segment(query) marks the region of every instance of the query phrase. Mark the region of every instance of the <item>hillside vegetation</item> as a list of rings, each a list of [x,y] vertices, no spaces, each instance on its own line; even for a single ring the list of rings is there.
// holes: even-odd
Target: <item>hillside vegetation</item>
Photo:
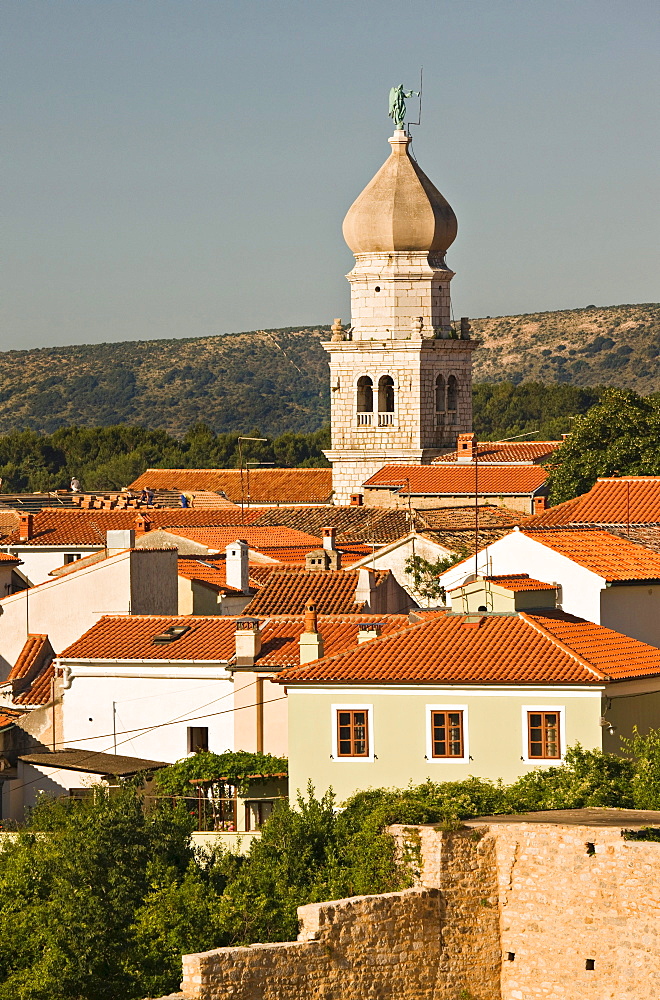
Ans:
[[[0,353],[0,425],[5,431],[27,428],[50,433],[63,426],[107,426],[121,423],[162,430],[179,437],[201,420],[217,432],[246,431],[258,426],[271,435],[315,430],[329,421],[329,384],[327,358],[319,343],[328,335],[328,328],[285,329],[209,337],[75,346]],[[474,382],[534,381],[585,386],[610,385],[646,393],[660,391],[660,306],[654,303],[573,310],[473,320],[473,330],[484,346],[475,355]]]

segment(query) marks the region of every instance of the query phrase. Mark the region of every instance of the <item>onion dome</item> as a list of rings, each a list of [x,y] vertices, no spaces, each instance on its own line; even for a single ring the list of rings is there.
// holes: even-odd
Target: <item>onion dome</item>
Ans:
[[[389,141],[392,147],[390,156],[350,208],[343,222],[343,236],[353,254],[373,253],[410,252],[445,253],[457,235],[457,219],[450,205],[409,154],[410,137],[402,130],[397,130]]]

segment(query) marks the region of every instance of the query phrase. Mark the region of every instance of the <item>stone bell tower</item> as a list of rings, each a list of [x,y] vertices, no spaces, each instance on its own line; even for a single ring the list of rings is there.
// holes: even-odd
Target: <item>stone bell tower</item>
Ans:
[[[355,256],[355,266],[347,277],[351,287],[351,326],[346,332],[338,319],[333,326],[331,340],[322,345],[330,355],[332,447],[325,453],[333,466],[334,503],[348,503],[367,478],[386,464],[427,464],[444,451],[455,448],[458,433],[472,430],[471,380],[472,352],[478,343],[469,339],[469,324],[463,319],[459,331],[451,328],[450,283],[453,273],[445,262],[445,253],[457,235],[457,220],[449,204],[410,155],[410,136],[399,128],[389,140],[392,154],[349,209],[343,224],[344,238]]]

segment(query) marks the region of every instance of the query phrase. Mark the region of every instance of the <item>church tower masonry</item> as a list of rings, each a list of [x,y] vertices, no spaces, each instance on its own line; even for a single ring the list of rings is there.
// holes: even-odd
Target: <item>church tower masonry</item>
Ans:
[[[469,323],[462,319],[460,331],[451,328],[450,283],[453,273],[445,262],[445,253],[456,237],[457,223],[453,210],[410,155],[410,136],[401,128],[388,140],[392,148],[389,158],[349,209],[343,224],[344,238],[355,256],[355,266],[347,277],[351,287],[351,327],[346,332],[336,319],[330,341],[323,344],[330,357],[332,447],[325,453],[333,467],[334,503],[344,504],[361,491],[362,483],[386,464],[427,464],[443,452],[455,448],[458,433],[472,431],[471,374],[472,352],[479,344],[469,339]]]

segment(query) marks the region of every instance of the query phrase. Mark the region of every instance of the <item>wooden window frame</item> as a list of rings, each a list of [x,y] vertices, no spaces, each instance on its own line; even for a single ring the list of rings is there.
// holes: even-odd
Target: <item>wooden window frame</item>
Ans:
[[[431,728],[430,739],[431,758],[435,760],[465,760],[464,725],[464,713],[462,709],[458,708],[447,708],[445,709],[431,709],[430,728]],[[449,732],[451,727],[448,718],[451,714],[459,716],[458,726],[460,734],[459,736],[460,750],[458,754],[449,752],[451,741],[449,737]],[[435,716],[442,716],[444,719],[444,727],[446,734],[444,741],[448,752],[444,754],[435,753],[436,738],[435,737],[436,723]]]
[[[337,757],[345,759],[347,758],[360,759],[368,758],[370,750],[370,738],[369,715],[368,711],[364,709],[354,708],[337,709],[336,721],[337,735]],[[340,730],[348,724],[341,724],[341,715],[350,715],[350,721],[348,725],[350,729],[350,736],[349,740],[351,748],[349,753],[343,753],[340,748],[342,742],[346,742],[341,738]],[[356,752],[355,746],[358,741],[355,732],[357,725],[363,725],[365,732],[363,741],[364,745],[364,752]],[[356,724],[355,719],[357,715],[363,716],[364,722]]]
[[[331,715],[331,747],[330,758],[336,763],[357,762],[372,763],[377,759],[374,752],[375,738],[375,731],[373,713],[373,704],[349,703],[338,703],[330,705]],[[339,713],[347,713],[364,713],[366,729],[366,752],[359,755],[352,755],[340,754],[339,723],[340,718]],[[355,745],[353,731],[352,736],[352,746],[353,750]],[[354,720],[354,714],[351,718],[352,725]]]
[[[558,762],[562,761],[562,742],[563,726],[562,713],[559,709],[546,708],[528,708],[526,714],[527,725],[526,729],[527,759],[530,762],[545,761]],[[557,753],[552,755],[547,753],[547,733],[548,727],[544,718],[550,715],[556,716],[556,739]],[[541,754],[532,754],[532,745],[531,734],[532,728],[541,728]],[[541,725],[532,727],[531,718],[534,714],[541,717]]]
[[[454,703],[440,702],[438,703],[427,703],[425,707],[425,726],[426,730],[425,741],[425,760],[430,764],[437,764],[441,766],[447,764],[467,764],[470,760],[469,715],[469,705],[465,703]],[[460,714],[461,721],[462,756],[438,756],[434,755],[434,715],[438,713],[451,713]]]

